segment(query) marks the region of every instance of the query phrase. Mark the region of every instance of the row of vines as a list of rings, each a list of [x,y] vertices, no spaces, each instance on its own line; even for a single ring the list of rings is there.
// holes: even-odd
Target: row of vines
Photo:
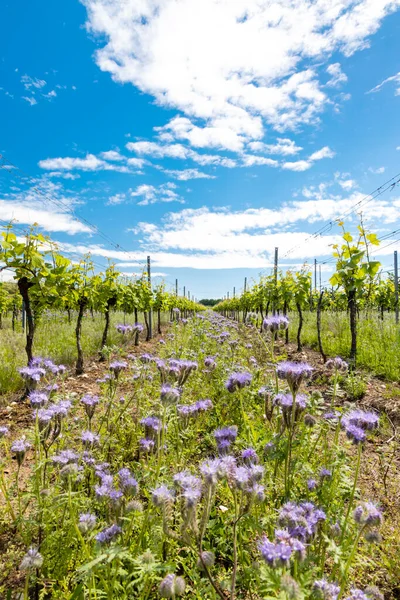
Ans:
[[[122,276],[112,263],[101,273],[97,273],[90,255],[84,256],[78,263],[74,263],[60,253],[52,241],[32,228],[24,239],[18,238],[10,225],[2,235],[0,250],[0,271],[8,270],[13,273],[16,284],[10,288],[0,284],[0,328],[4,315],[12,314],[12,328],[23,310],[26,316],[26,352],[28,365],[32,362],[35,332],[43,314],[48,310],[64,311],[68,314],[68,318],[76,320],[75,334],[77,351],[76,375],[84,372],[84,357],[81,343],[82,325],[83,320],[88,313],[96,312],[104,315],[104,328],[99,352],[100,359],[104,359],[110,324],[110,314],[112,310],[120,310],[126,315],[133,315],[135,324],[135,342],[137,346],[141,326],[138,324],[139,314],[143,314],[147,340],[151,338],[152,324],[149,320],[156,316],[157,332],[161,334],[161,313],[168,312],[173,316],[173,311],[177,309],[183,314],[187,315],[200,308],[197,304],[188,299],[171,294],[166,291],[163,283],[153,288],[146,275],[130,279]]]
[[[297,347],[298,351],[302,351],[302,341],[301,336],[304,311],[315,311],[320,351],[325,362],[326,358],[321,341],[321,311],[348,311],[351,336],[350,361],[355,364],[357,352],[357,319],[360,311],[378,311],[383,320],[385,311],[396,310],[398,302],[394,276],[383,278],[381,270],[381,262],[371,259],[371,250],[373,246],[379,246],[377,235],[366,230],[362,223],[358,226],[357,236],[353,237],[346,229],[343,222],[338,222],[342,232],[342,243],[333,246],[333,256],[336,262],[336,270],[330,278],[330,287],[319,290],[313,289],[311,270],[306,266],[295,272],[288,270],[284,273],[280,272],[261,277],[259,282],[244,291],[241,296],[223,300],[214,309],[220,313],[237,320],[242,318],[244,322],[250,320],[261,321],[261,328],[264,319],[272,315],[287,314],[293,311],[298,312]],[[290,339],[286,330],[286,343]]]

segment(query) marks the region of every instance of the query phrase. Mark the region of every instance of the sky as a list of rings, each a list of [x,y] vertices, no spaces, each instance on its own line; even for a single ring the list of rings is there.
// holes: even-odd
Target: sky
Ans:
[[[155,283],[163,279],[168,289],[184,288],[198,299],[242,292],[245,276],[250,282],[271,271],[276,246],[282,271],[318,261],[323,285],[332,274],[332,245],[340,239],[336,219],[343,217],[349,229],[356,227],[361,209],[366,226],[385,240],[374,254],[386,271],[393,269],[393,251],[400,248],[400,221],[400,186],[383,184],[398,181],[400,170],[400,0],[149,0],[70,0],[4,1],[0,26],[0,155],[0,227],[12,221],[19,236],[33,223],[58,243],[60,250],[75,261],[90,251],[97,270],[103,270],[111,259],[126,276],[141,273],[149,254]]]

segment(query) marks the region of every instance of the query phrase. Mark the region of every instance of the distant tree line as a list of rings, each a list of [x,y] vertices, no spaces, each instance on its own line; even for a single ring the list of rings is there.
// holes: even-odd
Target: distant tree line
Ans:
[[[221,299],[203,299],[199,301],[199,303],[205,306],[210,306],[212,307],[216,305],[223,300]]]

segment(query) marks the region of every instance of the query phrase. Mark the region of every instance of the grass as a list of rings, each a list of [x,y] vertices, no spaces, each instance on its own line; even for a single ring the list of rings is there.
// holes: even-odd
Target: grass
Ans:
[[[394,314],[385,315],[383,322],[376,313],[365,314],[361,312],[358,323],[358,350],[357,363],[359,367],[367,368],[372,374],[394,382],[400,378],[400,328],[395,322]],[[348,321],[348,316],[346,312],[324,312],[322,316],[322,342],[325,353],[330,356],[337,356],[348,357],[350,346],[350,333]],[[305,312],[302,334],[302,344],[318,350],[318,345],[316,325],[316,313]],[[291,323],[290,330],[290,341],[295,342],[298,323],[298,317],[296,313],[291,313],[290,318]]]
[[[370,432],[365,446],[353,446],[336,424],[329,424],[322,415],[332,402],[328,392],[329,381],[317,386],[311,381],[303,382],[303,391],[308,393],[307,412],[314,426],[305,423],[303,413],[281,412],[275,407],[268,420],[264,415],[271,407],[271,396],[259,397],[259,388],[266,385],[273,390],[287,391],[285,380],[276,380],[269,356],[269,347],[254,329],[240,328],[226,322],[208,323],[199,319],[184,325],[174,325],[166,337],[166,344],[153,348],[165,360],[178,357],[197,361],[198,367],[182,386],[180,404],[192,405],[200,399],[211,398],[213,406],[187,418],[180,415],[174,403],[161,404],[159,364],[129,358],[129,369],[94,390],[101,398],[92,421],[86,415],[79,395],[72,391],[72,377],[56,400],[69,398],[72,404],[68,415],[62,422],[62,435],[56,434],[57,422],[50,426],[49,434],[31,425],[24,433],[31,444],[18,479],[15,461],[10,461],[10,446],[22,432],[13,430],[4,439],[4,485],[10,505],[0,505],[0,556],[0,594],[25,592],[24,600],[33,597],[36,589],[42,599],[75,600],[83,597],[116,600],[151,600],[159,597],[157,590],[168,572],[186,579],[186,597],[195,600],[217,600],[215,589],[197,563],[200,549],[215,553],[215,565],[210,567],[210,577],[226,599],[228,590],[234,600],[293,597],[286,590],[298,590],[298,598],[310,598],[313,581],[325,577],[340,583],[344,599],[353,585],[379,584],[387,599],[396,599],[398,575],[396,547],[399,484],[395,476],[395,462],[390,462],[391,451],[396,451],[390,423],[383,419],[380,432]],[[264,534],[273,540],[278,523],[278,515],[286,501],[311,501],[326,513],[326,518],[308,540],[305,560],[293,555],[290,565],[272,567],[262,560],[257,544]],[[204,477],[200,496],[184,495],[178,483],[174,483],[174,475],[203,477],[198,466],[217,454],[214,430],[237,424],[238,436],[229,449],[231,474],[220,472],[216,479]],[[368,545],[352,515],[351,507],[369,499],[378,500],[385,510],[385,521],[381,531],[385,541]],[[117,473],[122,468],[129,468],[138,481],[138,490],[126,493],[118,503],[94,488],[110,471],[112,490],[121,489]],[[250,446],[257,452],[257,462],[265,469],[257,480],[264,488],[256,499],[243,484],[244,459],[241,452]],[[41,569],[25,572],[18,567],[29,545],[39,546],[44,561]],[[226,379],[237,369],[252,372],[251,385],[231,393],[225,387]],[[117,538],[108,545],[94,537],[113,523],[122,528]],[[98,517],[93,531],[79,530],[79,515],[88,511]],[[154,490],[163,485],[175,490],[176,500],[154,502]],[[100,435],[99,443],[88,449],[81,443],[81,432],[88,427]],[[52,460],[67,448],[80,456],[66,468]],[[140,419],[158,415],[163,425],[148,433]],[[146,453],[139,442],[145,435],[155,442],[154,451]],[[205,368],[204,356],[215,356],[216,366],[211,372]],[[322,466],[332,473],[323,480],[320,474]],[[361,460],[360,480],[356,478],[358,456]],[[307,481],[315,477],[317,487],[309,489]],[[227,328],[230,332],[229,341],[220,341]],[[337,411],[347,410],[339,401]],[[386,444],[388,452],[380,458]]]

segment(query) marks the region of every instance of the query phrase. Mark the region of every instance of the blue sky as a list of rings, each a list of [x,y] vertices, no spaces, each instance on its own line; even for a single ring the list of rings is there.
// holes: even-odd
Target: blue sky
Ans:
[[[314,0],[279,0],[274,4],[258,0],[92,0],[63,2],[6,2],[0,24],[0,153],[18,169],[0,170],[0,225],[14,218],[19,233],[36,221],[74,261],[89,250],[99,270],[111,258],[125,274],[141,272],[147,253],[152,257],[153,268],[172,288],[176,279],[197,297],[216,297],[242,288],[245,275],[250,280],[270,271],[275,246],[279,247],[281,269],[328,259],[339,232],[335,225],[321,237],[309,235],[346,212],[350,228],[357,223],[352,209],[361,199],[400,172],[400,1],[383,0]],[[363,215],[370,227],[382,237],[400,227],[399,186],[366,203]],[[397,236],[385,240],[376,255],[390,270]],[[329,279],[331,265],[322,265],[322,281]]]

